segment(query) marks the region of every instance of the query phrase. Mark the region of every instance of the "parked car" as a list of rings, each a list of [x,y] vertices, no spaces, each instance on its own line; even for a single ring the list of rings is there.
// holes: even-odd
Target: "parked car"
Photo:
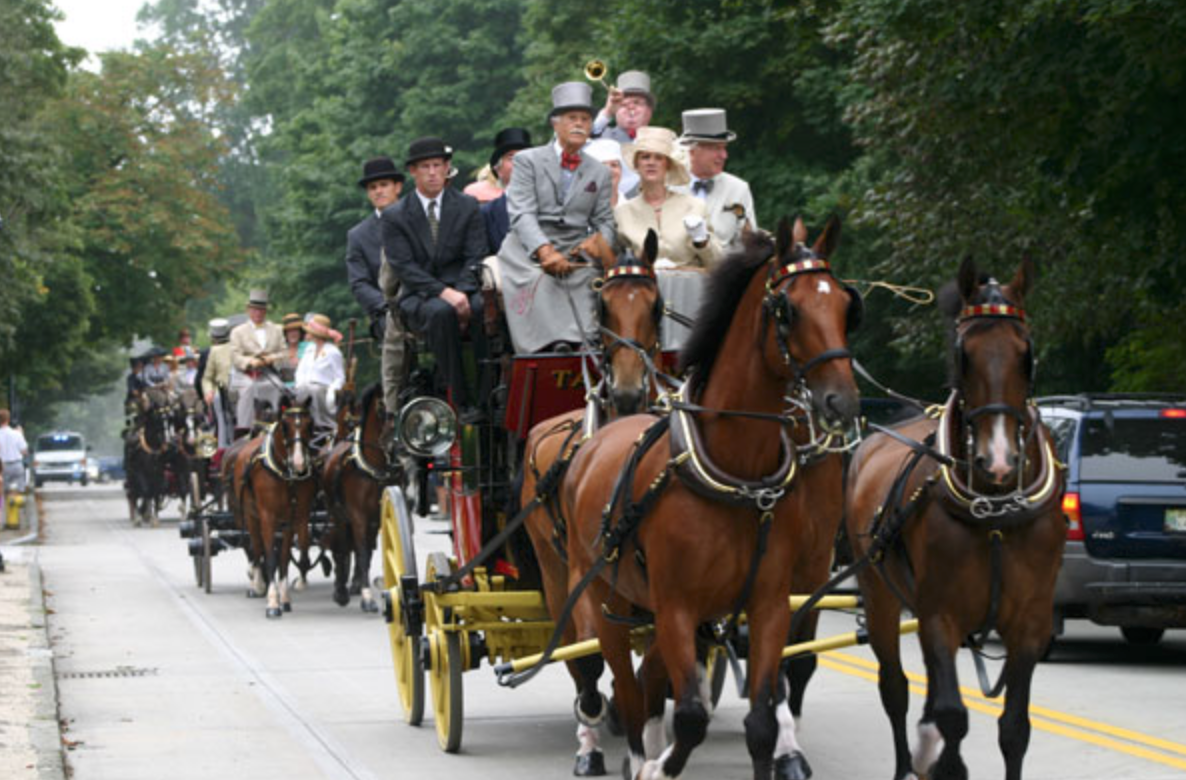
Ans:
[[[1039,398],[1037,404],[1055,439],[1059,459],[1067,464],[1067,491],[1062,505],[1068,522],[1066,549],[1055,592],[1055,635],[1061,634],[1067,618],[1086,618],[1098,624],[1119,627],[1125,639],[1134,644],[1155,644],[1169,628],[1186,628],[1186,395],[1082,395]]]
[[[85,444],[84,436],[76,432],[58,431],[41,435],[37,439],[33,459],[33,478],[35,487],[42,487],[44,482],[54,480],[72,482],[78,482],[84,486],[88,484],[90,479],[87,468],[88,451],[90,447]]]
[[[125,479],[125,474],[123,458],[119,456],[103,456],[98,459],[99,467],[99,481],[104,482],[120,480]]]

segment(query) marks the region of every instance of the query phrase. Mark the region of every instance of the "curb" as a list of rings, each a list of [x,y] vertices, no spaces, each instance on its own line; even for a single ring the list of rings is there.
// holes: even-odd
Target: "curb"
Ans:
[[[53,651],[50,647],[48,617],[45,605],[42,574],[37,561],[31,561],[29,565],[30,598],[29,605],[30,626],[36,630],[32,632],[29,649],[29,661],[37,689],[34,717],[29,725],[29,740],[38,758],[37,763],[39,780],[66,780]]]

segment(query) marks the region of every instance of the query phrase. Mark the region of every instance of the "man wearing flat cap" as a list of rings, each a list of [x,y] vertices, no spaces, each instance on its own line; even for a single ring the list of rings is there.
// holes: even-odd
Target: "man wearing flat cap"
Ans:
[[[579,261],[594,249],[593,236],[599,233],[612,246],[616,237],[611,201],[612,182],[609,169],[581,151],[589,137],[594,112],[590,85],[580,82],[567,82],[554,87],[549,119],[555,134],[553,142],[517,153],[507,198],[511,230],[501,247],[499,257],[502,292],[509,326],[516,352],[538,352],[553,342],[582,343],[590,334],[594,321],[594,298],[589,283],[600,272]]]
[[[393,413],[398,410],[398,393],[405,369],[406,353],[406,334],[401,320],[391,309],[398,294],[398,280],[384,267],[381,213],[398,202],[405,176],[389,157],[381,156],[364,162],[363,174],[358,183],[365,191],[374,212],[348,231],[347,241],[346,264],[351,291],[370,319],[370,333],[375,342],[381,343],[381,370],[386,408]]]
[[[279,408],[281,380],[272,365],[284,360],[285,348],[283,332],[280,326],[267,320],[268,295],[266,291],[257,289],[250,291],[247,307],[248,320],[232,330],[230,335],[231,355],[233,367],[231,385],[238,393],[236,408],[236,431],[249,431],[254,425],[256,401],[267,401],[275,409]]]
[[[401,285],[397,307],[411,329],[423,335],[436,359],[439,379],[450,390],[454,406],[474,416],[483,398],[467,389],[462,363],[462,337],[468,333],[481,366],[485,348],[480,289],[480,265],[487,252],[487,236],[477,200],[448,186],[453,149],[438,138],[418,138],[410,146],[405,166],[416,184],[412,194],[382,213],[385,259]]]
[[[509,185],[513,169],[513,160],[517,153],[532,146],[530,134],[525,128],[505,128],[498,133],[495,139],[495,148],[490,160],[491,169],[497,177],[503,191],[500,196],[482,205],[481,210],[486,228],[490,254],[497,254],[506,235],[509,231],[509,216],[507,210],[506,190]]]
[[[704,201],[713,235],[720,241],[726,253],[741,249],[744,232],[759,230],[749,183],[723,170],[728,156],[727,145],[736,139],[736,134],[727,129],[726,110],[717,108],[686,110],[682,115],[683,132],[679,140],[687,149],[691,179],[690,185],[678,189],[688,192]]]

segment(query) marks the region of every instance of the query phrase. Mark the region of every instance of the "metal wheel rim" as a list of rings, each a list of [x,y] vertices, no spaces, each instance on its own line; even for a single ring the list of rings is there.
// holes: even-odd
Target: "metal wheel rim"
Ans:
[[[432,666],[430,673],[436,731],[440,748],[447,753],[456,753],[460,750],[463,714],[462,657],[459,633],[437,630],[430,635],[432,654]]]

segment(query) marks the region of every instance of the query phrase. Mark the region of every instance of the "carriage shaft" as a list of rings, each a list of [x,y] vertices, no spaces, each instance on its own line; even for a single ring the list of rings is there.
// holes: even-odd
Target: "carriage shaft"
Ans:
[[[827,638],[798,643],[785,647],[782,652],[782,657],[787,658],[810,653],[818,653],[860,645],[868,643],[868,633],[864,629]],[[917,619],[901,621],[899,629],[899,634],[913,633],[918,631],[919,623]]]

